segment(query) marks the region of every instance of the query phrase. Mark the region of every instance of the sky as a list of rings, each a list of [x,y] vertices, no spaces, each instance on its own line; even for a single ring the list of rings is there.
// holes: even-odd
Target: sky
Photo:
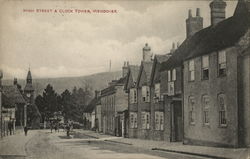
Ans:
[[[139,65],[142,58],[142,49],[146,42],[152,49],[153,54],[163,54],[168,53],[172,46],[173,41],[182,43],[186,37],[186,26],[185,21],[188,15],[188,10],[191,9],[194,17],[196,8],[201,8],[201,15],[204,19],[204,27],[210,26],[210,12],[209,3],[212,1],[167,1],[159,0],[153,1],[149,0],[123,1],[65,1],[47,1],[10,0],[8,1],[0,1],[0,67],[3,71],[5,78],[26,78],[27,72],[30,67],[34,78],[44,78],[65,77],[82,76],[102,72],[109,71],[109,63],[111,59],[111,71],[117,71],[121,69],[125,60],[130,62],[128,63]],[[236,1],[227,1],[226,17],[232,16],[236,5]],[[93,10],[113,10],[117,11],[113,13],[94,13]],[[78,13],[74,10],[90,10],[91,13],[82,12]],[[41,9],[50,11],[41,13]]]

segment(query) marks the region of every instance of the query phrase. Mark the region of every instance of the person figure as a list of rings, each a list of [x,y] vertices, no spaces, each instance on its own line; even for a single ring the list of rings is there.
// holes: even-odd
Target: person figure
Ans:
[[[12,123],[9,122],[8,124],[8,128],[11,136],[12,134]]]
[[[26,125],[24,128],[25,136],[27,136],[28,129]]]
[[[50,126],[51,132],[52,134],[53,127],[51,122]]]
[[[68,138],[69,136],[70,128],[69,124],[67,124],[66,128],[67,134]]]

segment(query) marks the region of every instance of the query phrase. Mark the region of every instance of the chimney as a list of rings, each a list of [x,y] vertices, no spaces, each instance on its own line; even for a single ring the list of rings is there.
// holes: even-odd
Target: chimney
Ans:
[[[128,61],[126,62],[125,60],[124,62],[124,66],[122,68],[122,77],[125,77],[126,76],[128,72]]]
[[[144,47],[143,48],[143,61],[151,61],[152,59],[151,47],[146,43]]]
[[[178,49],[180,45],[179,41],[178,43],[177,41],[177,48],[175,49]]]
[[[0,68],[0,90],[1,92],[2,84],[3,72]]]
[[[16,85],[17,85],[17,78],[14,78],[13,84]]]
[[[175,47],[175,43],[173,41],[172,48],[170,51],[170,53],[172,53],[176,50]]]
[[[99,97],[100,91],[95,90],[95,98],[97,99]]]
[[[202,28],[203,30],[203,19],[200,15],[200,8],[197,8],[196,11],[196,15],[194,18],[192,15],[192,10],[189,9],[188,14],[188,18],[186,20],[186,34],[187,38],[191,37],[193,35],[197,32],[201,30]]]
[[[210,3],[211,15],[211,25],[213,26],[222,21],[225,19],[225,14],[226,2],[225,2],[222,0],[214,0]]]

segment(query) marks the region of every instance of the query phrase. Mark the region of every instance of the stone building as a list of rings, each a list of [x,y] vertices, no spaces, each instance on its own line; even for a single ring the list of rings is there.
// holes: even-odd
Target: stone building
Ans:
[[[127,132],[123,130],[126,128],[124,121],[125,120],[121,120],[121,113],[128,109],[128,98],[127,94],[124,90],[124,85],[126,80],[126,76],[122,77],[118,80],[114,80],[110,82],[108,87],[102,90],[101,91],[101,107],[102,128],[102,132],[107,134],[119,136],[123,136],[122,132]]]
[[[140,69],[138,75],[136,84],[137,94],[137,137],[143,139],[149,139],[150,137],[150,105],[151,100],[150,95],[150,80],[152,68],[153,63],[152,58],[151,48],[146,43],[143,49],[143,59],[141,62]]]
[[[137,136],[137,111],[138,113],[137,108],[138,108],[137,105],[138,100],[137,99],[137,94],[136,83],[140,67],[135,65],[129,65],[127,76],[127,77],[124,88],[127,93],[128,93],[128,109],[129,115],[128,132],[128,137],[131,138],[136,138]]]
[[[151,135],[150,139],[155,140],[166,140],[166,136],[165,129],[167,132],[166,126],[168,125],[164,125],[165,121],[165,111],[164,106],[163,95],[167,92],[163,89],[161,89],[162,85],[164,85],[166,81],[165,80],[161,81],[161,75],[160,68],[162,63],[168,60],[171,55],[172,54],[167,54],[163,55],[155,55],[152,67],[151,75],[150,80],[150,91],[151,97],[150,95],[151,100],[150,111],[151,116],[150,127]]]
[[[183,99],[184,131],[183,140],[184,144],[192,144],[216,146],[227,146],[231,147],[250,146],[250,131],[249,127],[250,123],[249,95],[250,89],[249,74],[250,60],[250,2],[247,0],[239,0],[233,16],[229,18],[225,19],[225,11],[226,3],[221,0],[215,0],[210,3],[211,13],[211,26],[204,29],[199,30],[191,36],[187,38],[163,67],[166,71],[178,67],[182,68],[183,82]]]

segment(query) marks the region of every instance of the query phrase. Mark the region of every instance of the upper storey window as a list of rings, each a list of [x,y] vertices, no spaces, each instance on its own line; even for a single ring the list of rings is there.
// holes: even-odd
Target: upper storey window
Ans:
[[[227,68],[226,61],[226,52],[224,51],[220,51],[218,54],[218,68],[219,66],[218,71],[218,75],[221,76],[225,76],[226,74],[226,66]]]
[[[207,54],[206,56],[202,56],[202,79],[207,80],[205,79],[209,79],[209,57]]]
[[[189,63],[189,81],[194,81],[195,79],[195,71],[194,60],[190,60]]]

